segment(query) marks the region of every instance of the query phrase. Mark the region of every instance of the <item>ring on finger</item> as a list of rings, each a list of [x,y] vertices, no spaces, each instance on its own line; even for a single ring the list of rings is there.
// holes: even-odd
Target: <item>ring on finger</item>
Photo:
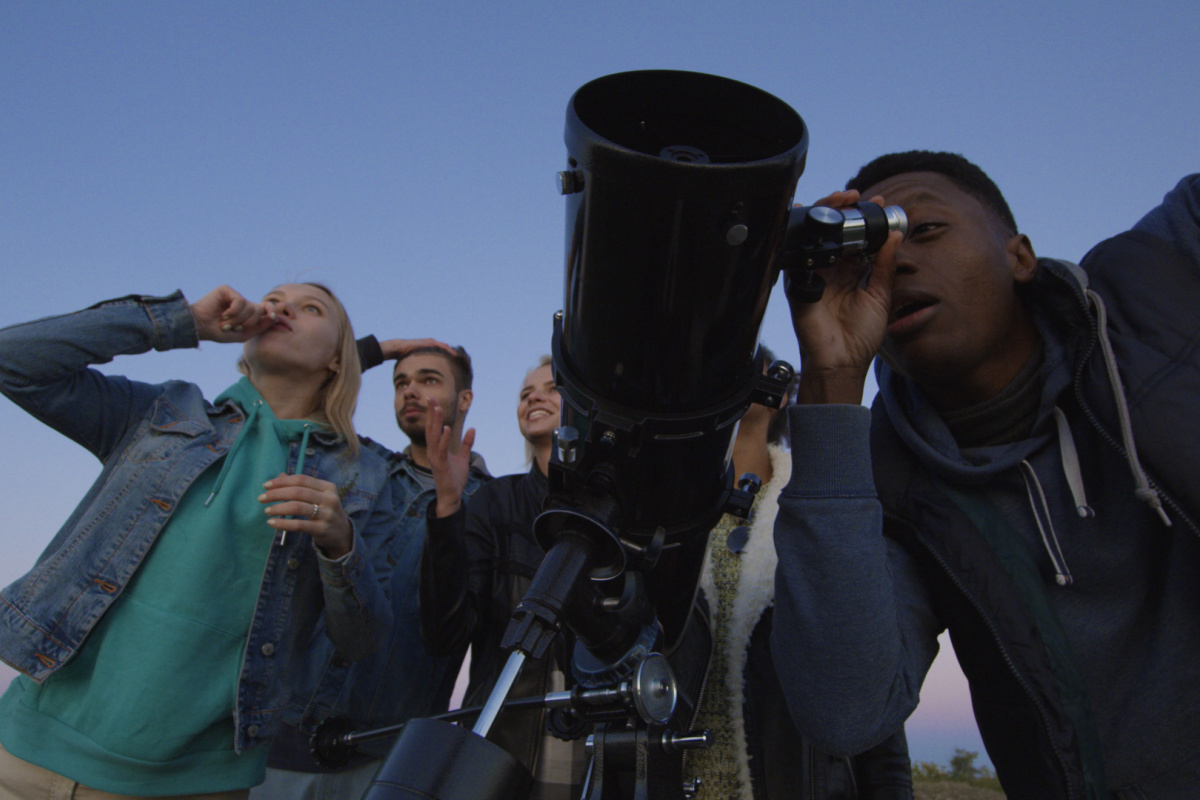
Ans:
[[[320,512],[320,504],[313,504],[311,513],[308,518],[311,520],[315,520]]]

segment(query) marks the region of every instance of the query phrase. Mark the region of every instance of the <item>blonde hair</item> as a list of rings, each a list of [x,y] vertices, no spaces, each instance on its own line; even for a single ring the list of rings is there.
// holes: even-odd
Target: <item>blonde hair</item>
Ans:
[[[361,368],[354,332],[346,309],[338,297],[325,284],[308,281],[300,284],[319,289],[331,298],[330,314],[338,325],[338,369],[332,373],[318,391],[310,417],[331,429],[338,438],[346,443],[350,456],[357,457],[359,450],[359,442],[353,426],[353,418],[361,385]],[[237,366],[240,373],[250,376],[249,367],[244,358],[240,356]]]
[[[536,454],[533,445],[527,440],[525,440],[524,447],[526,467],[532,464]],[[542,367],[552,364],[552,356],[547,354],[539,357],[538,362],[534,367],[527,371],[526,376],[531,372]]]

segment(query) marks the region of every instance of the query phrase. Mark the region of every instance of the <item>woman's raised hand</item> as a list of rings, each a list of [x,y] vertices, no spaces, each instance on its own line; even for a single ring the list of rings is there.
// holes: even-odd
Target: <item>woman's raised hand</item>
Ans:
[[[188,305],[195,321],[199,340],[219,342],[244,342],[275,324],[276,315],[263,304],[250,301],[228,286],[222,285],[213,290],[194,303]]]

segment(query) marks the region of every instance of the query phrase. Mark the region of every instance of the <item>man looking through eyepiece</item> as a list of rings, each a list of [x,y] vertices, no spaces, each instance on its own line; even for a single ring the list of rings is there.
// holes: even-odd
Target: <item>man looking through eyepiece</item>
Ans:
[[[1037,258],[996,186],[979,168],[954,153],[909,152],[880,157],[825,202],[840,206],[867,195],[905,208],[909,237],[888,242],[865,285],[850,264],[829,270],[825,296],[816,304],[791,303],[802,359],[799,405],[791,411],[792,439],[803,452],[781,497],[775,537],[779,556],[774,654],[797,726],[831,752],[855,752],[878,741],[913,712],[941,630],[949,629],[987,749],[1009,798],[1195,797],[1200,787],[1200,479],[1188,463],[1200,440],[1200,347],[1200,176],[1187,177],[1132,229],[1096,246],[1080,264]],[[875,352],[879,393],[870,412],[857,404]]]

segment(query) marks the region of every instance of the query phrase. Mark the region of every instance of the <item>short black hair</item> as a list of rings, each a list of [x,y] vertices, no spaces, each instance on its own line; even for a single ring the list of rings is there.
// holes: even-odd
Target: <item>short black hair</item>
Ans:
[[[846,189],[854,189],[861,192],[885,180],[900,174],[915,172],[934,172],[947,177],[960,189],[983,203],[1008,229],[1011,234],[1016,234],[1018,230],[1012,212],[999,189],[983,170],[959,154],[922,150],[916,150],[884,155],[874,159],[859,170],[858,174],[847,182]]]
[[[471,358],[462,346],[455,346],[453,354],[438,346],[426,346],[414,349],[397,361],[397,365],[402,361],[414,355],[421,354],[430,354],[442,356],[449,363],[455,383],[455,391],[459,392],[472,389],[473,373]]]

